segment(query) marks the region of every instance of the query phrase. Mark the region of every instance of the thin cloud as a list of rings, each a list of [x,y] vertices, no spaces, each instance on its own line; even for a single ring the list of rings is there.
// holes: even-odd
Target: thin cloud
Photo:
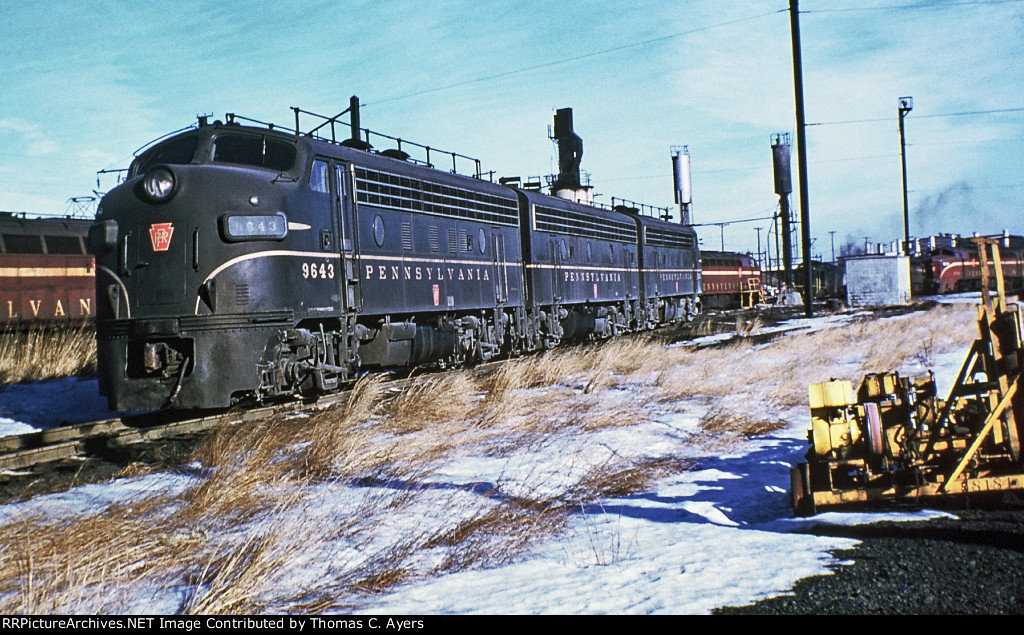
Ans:
[[[500,175],[537,176],[552,171],[553,148],[545,133],[555,108],[572,107],[585,148],[583,165],[601,194],[672,206],[669,146],[687,144],[694,159],[694,214],[716,222],[748,218],[777,202],[770,180],[769,136],[776,132],[795,132],[789,18],[783,3],[767,7],[762,1],[665,3],[594,1],[572,11],[540,0],[504,5],[455,0],[436,3],[326,2],[255,4],[232,0],[214,4],[187,0],[174,9],[142,3],[127,11],[117,2],[15,3],[5,9],[0,55],[5,61],[5,103],[1,111],[0,198],[6,207],[32,212],[61,210],[69,197],[92,191],[97,169],[124,167],[136,147],[191,122],[196,114],[233,112],[287,124],[292,106],[334,115],[357,93],[367,105],[362,124],[391,134],[475,156]],[[813,127],[808,130],[812,232],[824,243],[830,230],[884,241],[902,236],[896,97],[913,94],[916,106],[908,121],[908,167],[914,205],[932,192],[963,182],[972,185],[973,204],[1013,227],[1021,190],[983,189],[982,185],[1022,183],[1024,159],[1017,143],[964,144],[944,151],[936,142],[1020,138],[1023,115],[923,119],[925,113],[980,111],[1024,105],[1024,65],[1017,50],[1024,27],[1024,3],[950,3],[942,9],[827,12],[835,3],[807,0],[800,5],[808,121],[884,119],[876,124]],[[753,225],[741,224],[724,229],[727,249],[755,250]],[[39,156],[61,166],[60,180],[39,173]],[[873,9],[896,3],[878,0]]]

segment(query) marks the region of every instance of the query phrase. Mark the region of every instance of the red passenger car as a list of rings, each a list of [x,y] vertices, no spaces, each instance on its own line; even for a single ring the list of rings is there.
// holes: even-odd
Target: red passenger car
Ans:
[[[66,218],[28,218],[8,212],[0,212],[0,328],[24,328],[92,320],[95,308],[95,266],[93,257],[87,254],[85,242],[91,221]]]

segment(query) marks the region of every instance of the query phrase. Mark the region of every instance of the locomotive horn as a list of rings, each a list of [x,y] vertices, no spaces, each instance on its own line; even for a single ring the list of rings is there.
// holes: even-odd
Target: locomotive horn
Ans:
[[[354,95],[350,97],[350,116],[351,140],[358,145],[361,141],[361,133],[359,105],[359,98]]]

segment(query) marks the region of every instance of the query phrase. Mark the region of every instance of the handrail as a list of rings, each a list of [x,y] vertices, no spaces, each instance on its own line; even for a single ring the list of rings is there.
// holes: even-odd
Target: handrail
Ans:
[[[351,120],[349,124],[353,129],[352,140],[358,141],[365,138],[365,144],[372,149],[371,137],[376,137],[396,142],[398,152],[404,153],[403,144],[425,150],[425,162],[416,161],[430,167],[435,167],[431,160],[431,152],[440,153],[451,158],[452,163],[451,172],[458,173],[458,158],[473,162],[474,168],[471,176],[478,179],[483,179],[483,173],[479,159],[459,153],[443,150],[397,137],[378,132],[365,128],[358,127],[358,99],[353,96],[351,106],[331,118],[296,107],[292,107],[295,117],[295,136],[307,136],[327,141],[328,139],[316,133],[329,124],[331,128],[331,136],[329,141],[336,144],[345,142],[338,142],[334,125],[342,115],[349,113]],[[321,119],[324,121],[306,132],[302,132],[300,120],[300,113]],[[493,172],[487,173],[493,177]]]

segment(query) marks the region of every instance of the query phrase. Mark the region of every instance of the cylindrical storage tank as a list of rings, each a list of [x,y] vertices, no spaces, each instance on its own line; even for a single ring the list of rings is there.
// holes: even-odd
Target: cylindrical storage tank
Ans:
[[[672,156],[674,185],[675,191],[675,203],[681,205],[688,206],[692,201],[692,194],[690,164],[690,157],[688,153],[688,148],[685,146],[680,149],[674,149]]]
[[[786,195],[792,192],[790,160],[790,147],[788,141],[788,135],[782,136],[775,138],[772,148],[774,174],[775,192],[778,195]]]

